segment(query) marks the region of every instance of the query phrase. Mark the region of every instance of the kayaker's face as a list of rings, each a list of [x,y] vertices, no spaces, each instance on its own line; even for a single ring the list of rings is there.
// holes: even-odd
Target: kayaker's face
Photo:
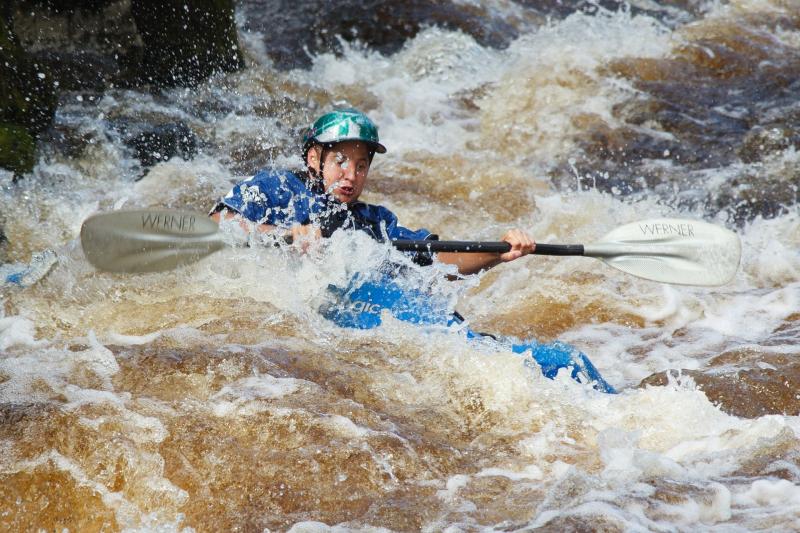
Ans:
[[[339,201],[345,203],[351,203],[357,201],[362,192],[365,185],[370,165],[368,148],[365,144],[355,141],[347,141],[336,144],[333,148],[326,150],[323,168],[323,180],[326,191],[331,194]],[[322,151],[320,147],[316,147],[309,151],[308,165],[319,172],[319,156]]]

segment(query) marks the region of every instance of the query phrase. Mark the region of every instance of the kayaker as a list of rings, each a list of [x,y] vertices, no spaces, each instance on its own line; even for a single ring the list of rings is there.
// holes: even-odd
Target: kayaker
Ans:
[[[380,143],[376,125],[362,112],[349,108],[335,110],[319,117],[303,135],[302,156],[307,168],[302,172],[263,170],[251,178],[237,184],[212,210],[210,216],[219,223],[223,220],[237,221],[246,232],[290,233],[294,242],[306,245],[339,229],[353,229],[366,232],[376,240],[397,239],[439,239],[427,229],[412,230],[399,225],[396,215],[384,207],[358,201],[366,183],[372,159],[376,153],[386,153],[386,148]],[[328,286],[334,298],[318,311],[339,326],[367,329],[380,325],[382,309],[390,310],[397,319],[420,324],[463,325],[464,319],[457,313],[431,306],[430,295],[398,286],[379,271],[376,278],[357,275],[344,287]],[[577,350],[563,343],[541,344],[534,340],[520,341],[510,338],[497,341],[497,345],[521,354],[529,353],[539,364],[544,375],[553,379],[561,369],[567,369],[574,380],[591,382],[596,389],[612,393],[615,389],[606,382],[588,358]],[[522,230],[512,228],[500,238],[512,245],[512,250],[504,254],[482,253],[438,253],[435,258],[426,253],[416,253],[413,260],[423,266],[436,260],[456,266],[461,274],[472,274],[532,253],[535,247],[534,241]],[[496,337],[463,328],[468,338]]]
[[[238,220],[244,230],[271,233],[283,231],[291,234],[294,241],[304,246],[341,228],[365,231],[377,240],[394,239],[439,239],[427,229],[411,230],[400,225],[395,214],[383,206],[368,204],[358,200],[366,184],[371,162],[376,153],[386,153],[386,148],[379,142],[378,127],[363,113],[353,108],[335,109],[319,117],[305,132],[302,141],[302,156],[307,168],[302,172],[263,170],[252,177],[237,184],[212,210],[211,215],[215,220]],[[461,274],[473,274],[504,262],[512,261],[533,252],[536,243],[521,229],[510,229],[501,238],[513,247],[506,253],[438,253],[435,258],[440,262],[456,265]],[[419,264],[430,264],[433,260],[428,254],[418,253],[414,258]]]

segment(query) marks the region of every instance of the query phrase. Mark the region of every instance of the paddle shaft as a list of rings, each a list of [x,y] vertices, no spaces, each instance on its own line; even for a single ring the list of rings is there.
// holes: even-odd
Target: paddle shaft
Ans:
[[[504,241],[447,241],[425,240],[391,240],[392,245],[400,251],[425,251],[437,253],[442,252],[473,253],[505,253],[511,251],[511,245]],[[584,256],[584,245],[536,244],[534,254],[540,255],[563,256]]]

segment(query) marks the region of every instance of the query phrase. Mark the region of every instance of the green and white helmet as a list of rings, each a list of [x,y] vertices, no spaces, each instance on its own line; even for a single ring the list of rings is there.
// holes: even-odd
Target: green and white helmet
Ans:
[[[385,153],[386,149],[379,141],[378,128],[365,114],[353,108],[343,108],[334,110],[321,116],[305,132],[303,136],[303,151],[306,152],[312,144],[331,144],[346,141],[361,141],[368,145],[371,151],[379,153]]]

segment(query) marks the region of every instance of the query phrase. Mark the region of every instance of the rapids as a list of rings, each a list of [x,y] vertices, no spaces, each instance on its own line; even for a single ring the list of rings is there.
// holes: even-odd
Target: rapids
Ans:
[[[532,2],[450,0],[460,10],[484,8],[516,30],[509,43],[482,42],[464,31],[441,24],[425,27],[394,50],[379,50],[341,39],[338,51],[309,50],[308,67],[281,68],[269,57],[264,35],[249,26],[243,9],[238,21],[248,68],[189,89],[66,93],[55,121],[68,140],[46,142],[34,172],[17,182],[0,170],[6,260],[24,261],[37,251],[54,248],[60,259],[50,273],[32,288],[3,288],[0,312],[0,530],[140,531],[739,531],[800,529],[800,318],[800,139],[800,11],[795,0],[638,1],[621,10],[536,11]],[[357,235],[339,235],[303,257],[288,249],[234,247],[183,269],[158,274],[116,275],[96,272],[82,256],[78,236],[82,221],[94,212],[128,207],[179,207],[205,212],[232,184],[266,165],[298,167],[298,132],[321,111],[339,101],[360,107],[376,122],[389,152],[375,158],[364,199],[393,209],[406,227],[425,227],[448,239],[495,239],[509,226],[523,227],[540,242],[588,243],[623,223],[662,216],[701,218],[737,230],[743,242],[742,264],[734,282],[719,288],[668,286],[633,278],[587,258],[529,257],[461,282],[446,282],[444,267],[418,268],[411,277],[456,306],[475,329],[546,341],[561,339],[582,349],[621,394],[609,397],[562,376],[548,381],[523,358],[443,329],[424,330],[388,317],[378,330],[341,330],[316,313],[329,286],[381,263],[388,250]],[[181,120],[198,136],[199,154],[189,161],[176,157],[145,169],[120,139],[120,123]]]

